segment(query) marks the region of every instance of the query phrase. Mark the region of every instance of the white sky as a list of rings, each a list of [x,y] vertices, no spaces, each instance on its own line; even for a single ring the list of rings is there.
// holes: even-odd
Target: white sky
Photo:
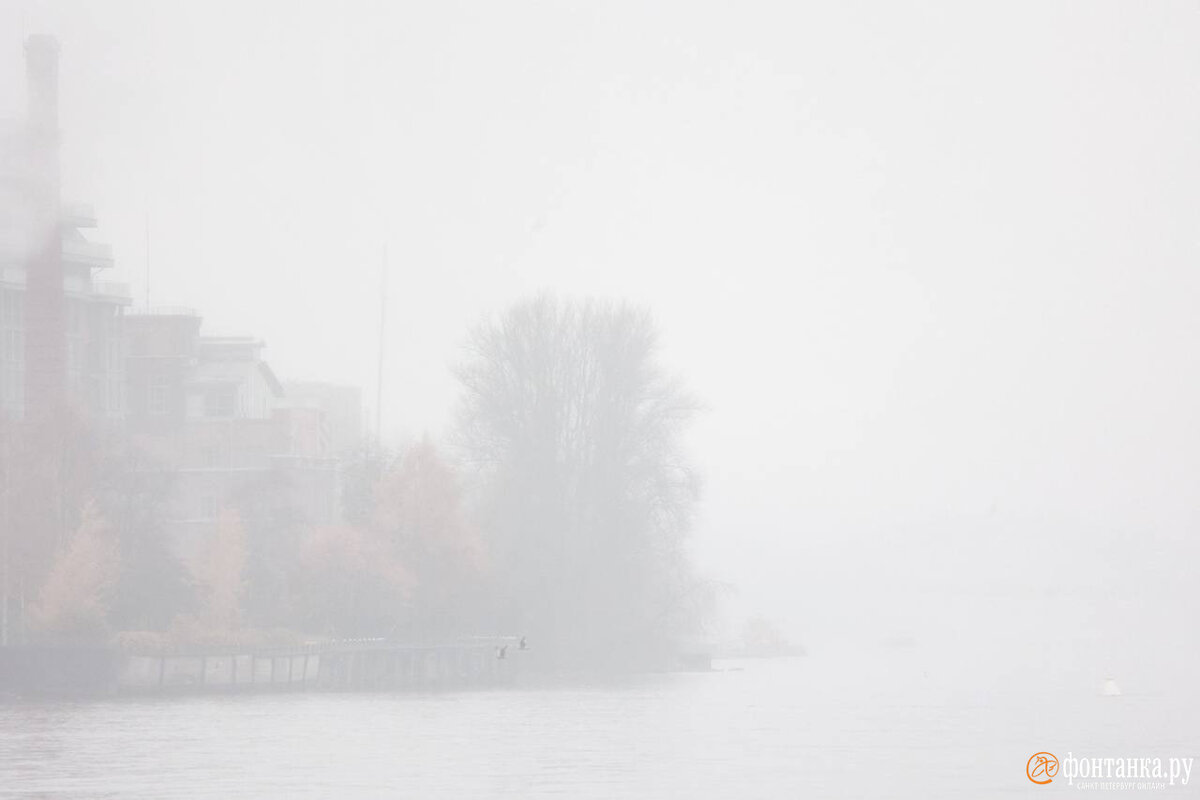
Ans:
[[[691,443],[706,481],[697,556],[709,573],[738,585],[732,608],[767,611],[806,640],[830,639],[846,626],[876,636],[989,624],[1016,636],[1027,610],[1080,621],[1084,636],[1138,647],[1158,640],[1137,626],[1195,627],[1200,441],[1197,347],[1200,337],[1200,6],[1194,2],[750,4],[62,2],[0,1],[0,114],[23,112],[22,35],[47,30],[61,37],[65,191],[95,204],[124,278],[143,296],[145,214],[150,220],[153,303],[196,306],[216,329],[261,335],[280,375],[358,383],[373,398],[379,267],[385,242],[391,259],[386,424],[389,434],[443,429],[456,393],[448,368],[471,322],[534,290],[627,297],[653,306],[666,338],[665,358],[710,406]]]

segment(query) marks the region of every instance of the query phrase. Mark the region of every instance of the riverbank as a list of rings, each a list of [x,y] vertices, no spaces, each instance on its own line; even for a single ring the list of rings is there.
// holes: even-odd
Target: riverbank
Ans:
[[[506,685],[515,679],[523,653],[507,647],[508,640],[498,638],[434,644],[406,644],[374,640],[333,642],[271,648],[176,648],[168,652],[132,652],[100,647],[33,646],[0,648],[0,696],[81,696],[300,691],[339,691],[450,688]]]

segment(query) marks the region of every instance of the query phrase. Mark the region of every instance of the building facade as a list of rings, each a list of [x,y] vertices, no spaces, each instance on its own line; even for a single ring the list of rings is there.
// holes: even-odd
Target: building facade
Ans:
[[[171,478],[165,516],[178,553],[189,558],[201,552],[223,510],[270,502],[287,509],[289,524],[304,528],[333,522],[339,514],[339,462],[331,445],[325,409],[306,401],[293,404],[262,355],[263,341],[250,337],[202,337],[200,319],[195,313],[181,308],[148,313],[136,312],[124,318],[128,349],[126,393],[129,399],[127,427],[145,461],[142,468],[167,472]]]
[[[122,317],[131,300],[128,286],[104,278],[114,263],[110,246],[90,240],[86,232],[96,227],[96,213],[87,205],[64,205],[59,201],[57,107],[57,44],[49,37],[31,37],[26,46],[29,104],[27,120],[0,124],[0,415],[9,420],[23,419],[30,408],[67,408],[93,421],[118,422],[124,415],[124,354],[122,348]]]
[[[166,474],[169,496],[163,501],[168,533],[178,553],[187,557],[200,552],[224,508],[246,508],[269,501],[277,506],[275,516],[296,529],[333,522],[339,514],[339,457],[358,444],[361,400],[357,389],[316,383],[296,384],[290,396],[263,357],[264,342],[250,337],[202,336],[200,315],[188,309],[132,309],[129,287],[105,278],[114,263],[110,246],[90,239],[97,218],[90,206],[62,204],[59,197],[58,112],[58,45],[52,38],[37,36],[25,43],[29,104],[25,121],[0,123],[0,456],[18,425],[48,436],[71,414],[87,424],[127,434],[142,469]],[[9,496],[0,485],[1,513]],[[31,452],[48,449],[33,442]]]

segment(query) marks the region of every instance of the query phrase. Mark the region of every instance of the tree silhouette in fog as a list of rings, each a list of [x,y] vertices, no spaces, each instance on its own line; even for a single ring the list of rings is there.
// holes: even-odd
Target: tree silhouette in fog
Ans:
[[[518,304],[475,330],[458,374],[464,391],[459,438],[470,464],[478,470],[484,487],[481,509],[502,590],[498,623],[526,633],[561,661],[628,662],[663,651],[689,620],[688,601],[696,589],[682,545],[696,495],[696,481],[681,452],[680,436],[698,406],[659,363],[659,336],[649,312],[633,306],[594,301],[565,301],[544,295]]]

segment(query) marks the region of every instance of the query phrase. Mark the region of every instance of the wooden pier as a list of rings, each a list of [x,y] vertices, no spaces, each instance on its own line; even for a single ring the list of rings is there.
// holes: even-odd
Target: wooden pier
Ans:
[[[167,694],[244,692],[402,690],[502,686],[513,682],[522,656],[506,639],[480,639],[467,642],[413,645],[376,640],[337,641],[276,648],[174,649],[162,653],[69,648],[0,648],[0,693]]]
[[[333,691],[438,688],[503,685],[514,678],[515,659],[510,655],[500,659],[495,642],[462,644],[408,645],[376,641],[330,643],[259,651],[152,654],[124,654],[117,658],[116,691],[130,693],[193,691]]]

